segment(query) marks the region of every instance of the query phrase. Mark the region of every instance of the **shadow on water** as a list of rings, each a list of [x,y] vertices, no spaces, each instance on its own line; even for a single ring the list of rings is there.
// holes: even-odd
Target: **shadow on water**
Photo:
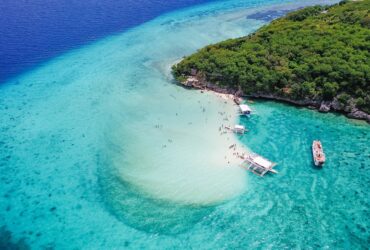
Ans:
[[[138,230],[150,233],[170,235],[175,235],[185,232],[190,229],[205,216],[213,211],[213,206],[185,205],[163,200],[153,198],[139,190],[134,186],[120,177],[117,171],[110,165],[105,165],[110,162],[100,156],[99,161],[99,183],[102,197],[108,209],[120,220],[127,225]]]

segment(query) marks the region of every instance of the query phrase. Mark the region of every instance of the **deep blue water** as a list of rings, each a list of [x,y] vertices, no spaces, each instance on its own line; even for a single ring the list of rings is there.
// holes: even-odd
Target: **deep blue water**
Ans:
[[[193,5],[213,1],[211,0],[109,0],[100,1],[94,0],[24,0],[0,0],[0,84],[7,79],[33,67],[44,61],[61,54],[66,51],[114,33],[128,29],[169,11]]]

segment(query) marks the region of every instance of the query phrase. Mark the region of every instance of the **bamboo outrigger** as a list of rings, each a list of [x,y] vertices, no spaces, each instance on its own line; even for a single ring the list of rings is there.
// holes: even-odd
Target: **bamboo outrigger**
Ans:
[[[262,177],[267,173],[270,172],[277,174],[278,172],[272,168],[277,165],[277,164],[266,159],[259,155],[254,153],[250,153],[250,154],[245,157],[244,156],[244,161],[242,164],[242,166],[253,173]]]

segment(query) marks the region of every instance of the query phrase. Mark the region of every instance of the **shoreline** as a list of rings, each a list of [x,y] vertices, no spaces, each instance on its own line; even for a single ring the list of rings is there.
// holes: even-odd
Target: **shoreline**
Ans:
[[[227,120],[228,124],[224,124],[222,123],[220,129],[219,127],[220,136],[222,136],[226,134],[230,134],[232,135],[231,139],[231,143],[228,147],[227,153],[231,150],[234,150],[233,154],[231,158],[235,158],[236,161],[240,161],[239,165],[243,162],[245,154],[248,154],[252,152],[242,144],[237,138],[233,132],[228,129],[228,127],[234,127],[232,126],[238,124],[238,116],[237,112],[235,112],[231,114],[227,114],[225,115],[229,115],[230,121],[229,119]],[[223,93],[219,93],[211,90],[200,90],[202,94],[206,91],[205,93],[208,93],[212,94],[224,102],[224,104],[228,105],[231,107],[235,107],[236,103],[235,102],[235,97],[233,94]],[[233,122],[235,123],[233,124],[229,124]]]
[[[227,154],[224,156],[229,158],[226,159],[233,159],[233,161],[238,161],[238,167],[245,160],[244,156],[253,152],[243,144],[229,128],[238,124],[238,115],[236,111],[228,114],[218,112],[222,116],[227,115],[223,120],[226,124],[222,122],[219,128],[219,136],[221,137],[224,135],[231,134],[230,141],[232,144],[228,145]],[[226,93],[222,93],[214,91],[207,89],[194,89],[199,91],[203,94],[209,94],[213,95],[226,105],[230,106],[230,108],[236,108],[236,105],[239,105],[236,100],[242,98],[237,98],[234,94]],[[230,151],[234,151],[232,155],[231,155]],[[230,167],[229,162],[226,166]]]
[[[240,99],[246,98],[269,100],[286,103],[290,104],[295,106],[304,107],[323,113],[336,113],[344,115],[350,119],[362,120],[370,124],[370,114],[356,108],[356,107],[349,105],[346,106],[342,104],[335,98],[331,101],[315,100],[295,100],[284,97],[276,96],[272,94],[255,93],[253,94],[244,94],[241,89],[237,90],[230,88],[224,88],[208,82],[204,82],[193,76],[188,76],[185,82],[174,81],[179,85],[185,88],[192,89],[197,89],[211,91],[220,94],[233,96],[234,103],[237,103],[241,101]]]

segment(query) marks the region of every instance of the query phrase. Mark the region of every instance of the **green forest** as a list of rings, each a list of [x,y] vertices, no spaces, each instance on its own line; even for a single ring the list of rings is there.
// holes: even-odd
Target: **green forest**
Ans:
[[[284,17],[277,19],[250,35],[240,38],[227,40],[223,42],[205,47],[194,54],[184,58],[181,62],[173,66],[173,74],[177,80],[182,81],[195,71],[198,77],[221,87],[236,89],[240,89],[246,94],[269,94],[294,100],[332,100],[336,98],[341,103],[345,105],[349,103],[370,114],[370,0],[357,1],[343,1],[333,6],[318,6],[308,7],[288,14]]]

